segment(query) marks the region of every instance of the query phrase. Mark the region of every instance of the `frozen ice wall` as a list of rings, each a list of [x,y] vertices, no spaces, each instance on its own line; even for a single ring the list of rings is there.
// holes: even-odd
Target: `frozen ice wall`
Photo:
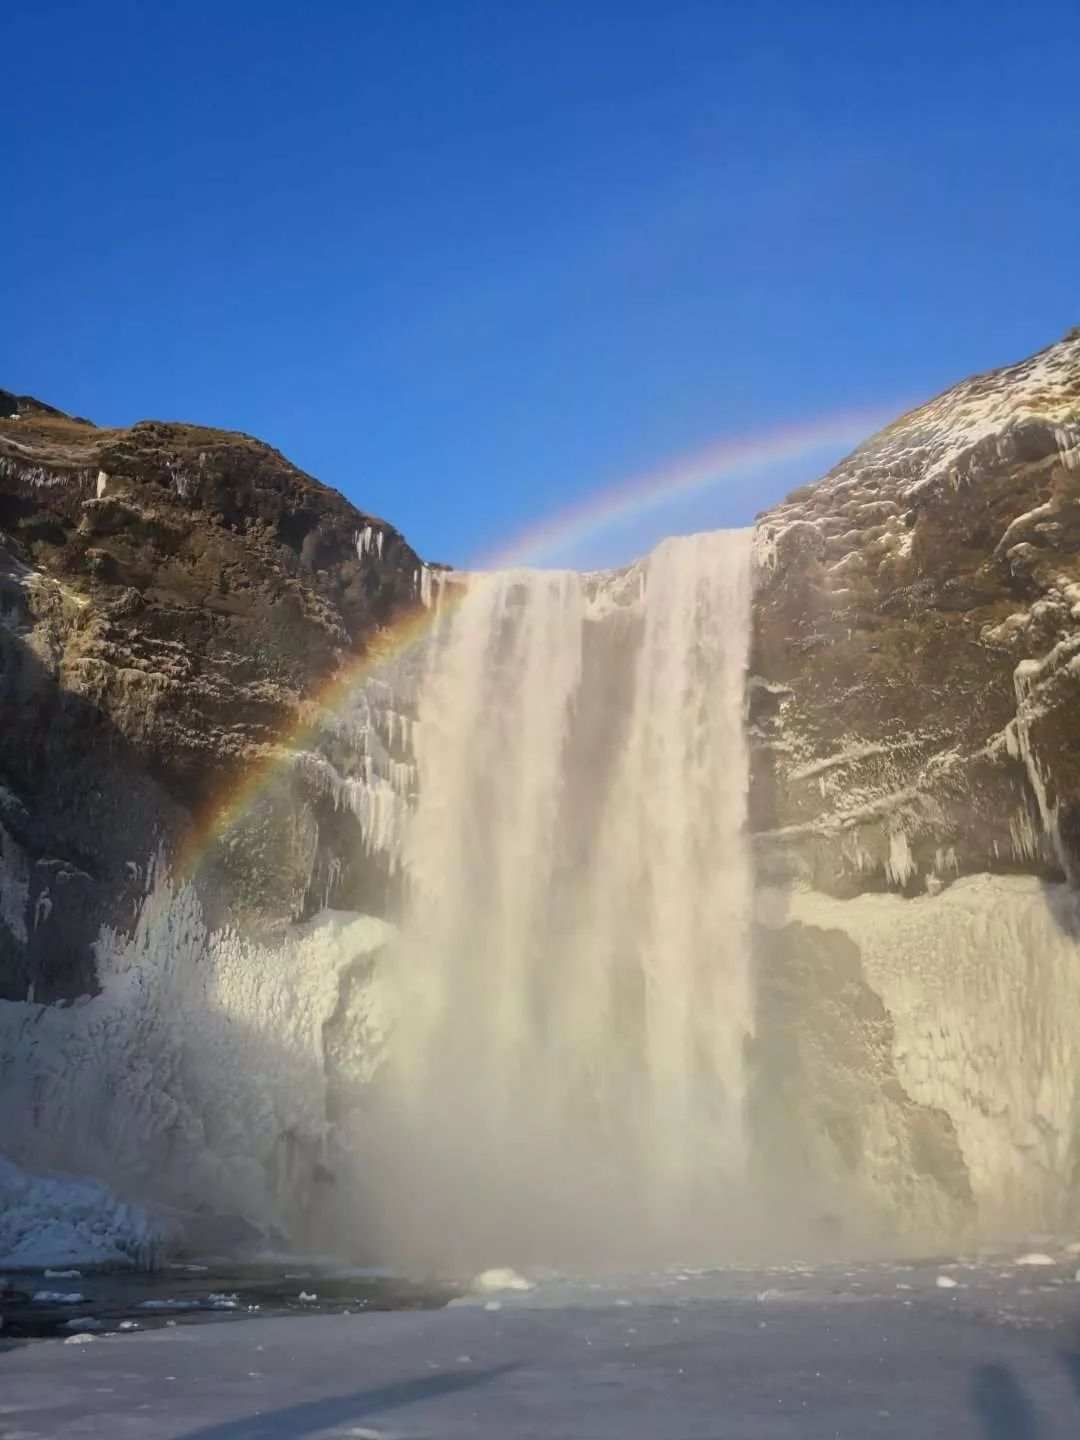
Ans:
[[[942,1117],[963,1179],[968,1214],[957,1217],[982,1236],[1010,1236],[1041,1229],[1073,1229],[1079,1217],[1075,1178],[1080,1168],[1080,1036],[1076,1022],[1080,999],[1080,907],[1070,887],[1027,876],[978,875],[961,878],[939,894],[909,898],[879,893],[841,901],[807,890],[784,896],[762,889],[758,908],[767,926],[804,926],[792,943],[803,948],[812,932],[823,942],[853,945],[862,980],[881,1003],[878,1027],[887,1027],[890,1077],[865,1064],[845,1085],[846,1121],[857,1141],[849,1164],[834,1163],[843,1201],[892,1211],[898,1229],[930,1238],[947,1227],[933,1190],[943,1179],[943,1156],[905,1146],[905,1116]],[[838,1083],[845,1056],[839,1045],[831,1058]],[[822,1037],[810,1033],[802,1044],[820,1047]],[[852,1015],[853,1030],[874,1018]]]
[[[347,983],[356,962],[382,945],[390,929],[378,920],[326,912],[320,920],[294,929],[279,945],[257,944],[229,931],[208,933],[194,890],[162,879],[150,893],[131,937],[104,934],[98,945],[100,993],[63,1007],[0,1001],[0,1092],[4,1096],[0,1150],[25,1167],[98,1177],[127,1200],[141,1202],[196,1237],[212,1215],[240,1217],[267,1234],[302,1236],[316,1176],[326,1160],[329,1128],[326,1036],[350,1006],[353,1033],[364,1038],[354,1063],[371,1065],[385,1022],[372,987]]]

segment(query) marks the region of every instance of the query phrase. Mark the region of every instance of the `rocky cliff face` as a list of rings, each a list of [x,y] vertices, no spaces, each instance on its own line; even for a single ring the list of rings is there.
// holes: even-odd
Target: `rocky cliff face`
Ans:
[[[274,751],[330,676],[354,659],[403,610],[417,605],[424,575],[422,564],[394,527],[361,512],[251,436],[188,425],[144,422],[127,429],[101,429],[28,398],[0,394],[0,997],[52,999],[94,987],[92,944],[104,923],[127,929],[147,887],[147,858],[175,854],[215,798]],[[356,906],[372,883],[358,810],[341,804],[341,785],[366,774],[363,738],[319,735],[308,754],[281,770],[249,810],[242,835],[221,840],[199,876],[210,915],[264,926],[303,916],[327,901]]]
[[[1080,330],[1023,363],[963,382],[870,439],[820,481],[760,518],[751,687],[751,802],[760,898],[761,1046],[773,1059],[761,1104],[790,1126],[788,1153],[840,1208],[866,1196],[917,1229],[1073,1224],[1080,1167],[1080,1043],[1075,1022],[1080,948],[1075,886],[1080,867]]]
[[[1029,871],[1057,879],[1080,870],[1080,734],[1074,711],[1080,692],[1080,643],[1080,330],[1026,362],[966,381],[875,435],[819,482],[760,518],[752,691],[754,826],[765,871],[796,874],[832,895],[896,888],[913,895],[967,873]]]

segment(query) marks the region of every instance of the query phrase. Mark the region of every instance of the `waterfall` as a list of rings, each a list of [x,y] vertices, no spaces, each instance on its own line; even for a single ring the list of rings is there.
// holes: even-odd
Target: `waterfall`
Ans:
[[[750,870],[746,832],[747,756],[743,706],[750,609],[749,532],[721,532],[669,540],[631,570],[607,577],[517,569],[465,577],[458,602],[440,602],[421,683],[414,739],[419,795],[405,841],[407,897],[400,939],[389,961],[397,1018],[377,1089],[369,1181],[383,1251],[412,1259],[474,1264],[604,1258],[710,1240],[728,1219],[743,1168],[743,1048],[752,1023],[749,966]]]

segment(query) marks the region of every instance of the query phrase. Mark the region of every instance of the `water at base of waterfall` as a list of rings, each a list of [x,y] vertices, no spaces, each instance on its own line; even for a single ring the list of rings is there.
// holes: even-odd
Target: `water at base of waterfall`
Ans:
[[[529,1261],[644,1253],[722,1231],[738,1206],[744,1166],[744,1048],[751,1026],[749,931],[751,877],[746,834],[747,761],[744,708],[751,588],[748,532],[720,532],[669,540],[631,570],[608,576],[519,569],[475,575],[443,584],[421,684],[414,740],[418,797],[404,846],[408,896],[400,940],[387,961],[398,1014],[372,1108],[367,1199],[386,1253],[422,1262],[480,1263],[490,1256]]]

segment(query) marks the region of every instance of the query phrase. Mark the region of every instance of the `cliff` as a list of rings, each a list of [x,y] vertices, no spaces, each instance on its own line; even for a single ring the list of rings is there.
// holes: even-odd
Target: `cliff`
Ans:
[[[974,1225],[983,1233],[1072,1225],[1078,1218],[1080,1044],[1074,1023],[1080,996],[1080,917],[1075,889],[1080,863],[1080,330],[1030,359],[963,382],[868,440],[825,477],[759,518],[751,680],[751,811],[758,885],[758,1104],[774,1150],[766,1162],[841,1214],[870,1203],[907,1229],[938,1235]]]
[[[148,856],[174,856],[206,820],[206,809],[293,731],[322,684],[356,657],[402,610],[417,605],[422,563],[396,530],[297,469],[275,450],[249,436],[177,423],[142,422],[128,429],[99,428],[27,397],[0,392],[0,903],[0,997],[51,999],[94,988],[92,943],[104,924],[127,929],[146,890]],[[219,845],[200,877],[210,914],[271,927],[323,906],[332,874],[340,904],[356,903],[370,881],[352,860],[362,854],[359,818],[337,803],[324,761],[280,774],[245,819],[243,843]],[[355,747],[336,757],[345,781],[364,762]]]
[[[794,874],[833,895],[896,887],[911,895],[969,873],[1027,871],[1053,878],[1076,875],[1080,860],[1080,729],[1074,721],[1080,688],[1080,523],[1080,330],[1027,361],[964,382],[873,436],[825,477],[758,519],[759,570],[751,683],[754,827],[765,872]]]

